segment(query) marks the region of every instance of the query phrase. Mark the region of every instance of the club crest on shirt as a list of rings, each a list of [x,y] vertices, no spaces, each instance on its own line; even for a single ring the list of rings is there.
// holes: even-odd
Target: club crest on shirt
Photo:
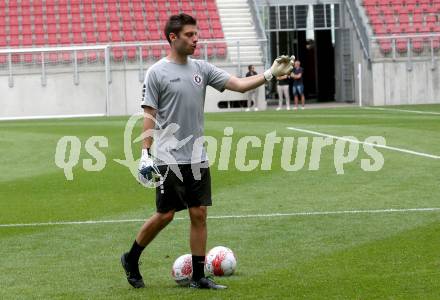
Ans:
[[[202,75],[200,75],[196,73],[196,74],[193,75],[193,82],[198,85],[200,86],[202,84],[203,80],[204,79],[200,76]]]

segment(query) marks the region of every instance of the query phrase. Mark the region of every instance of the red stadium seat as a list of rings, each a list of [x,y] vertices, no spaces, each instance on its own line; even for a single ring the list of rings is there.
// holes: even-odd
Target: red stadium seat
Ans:
[[[69,63],[73,60],[71,52],[65,51],[67,52],[62,52],[61,55],[61,61],[65,63]]]
[[[77,62],[79,63],[83,63],[85,60],[85,53],[82,51],[77,51],[76,54],[77,58]]]
[[[71,14],[71,19],[72,23],[80,23],[82,22],[81,17],[82,16],[78,13],[79,14]]]
[[[0,54],[0,64],[6,64],[8,60],[8,59],[7,55],[3,54]]]
[[[36,25],[42,25],[43,23],[43,17],[39,15],[34,15],[33,24]]]
[[[99,5],[96,5],[95,8],[95,12],[98,14],[106,14],[106,10],[104,6],[102,5],[103,6]]]
[[[22,25],[27,18],[28,21],[30,25],[30,18],[32,14],[31,13],[30,7],[22,7],[21,18],[22,16]]]
[[[46,44],[46,40],[44,34],[36,34],[35,37],[35,45],[40,46],[42,46]]]
[[[9,28],[9,32],[10,36],[18,36],[20,33],[19,26],[17,25],[10,25]]]
[[[49,63],[53,63],[51,64],[58,63],[59,59],[59,53],[57,52],[50,52],[46,60]]]
[[[46,15],[55,15],[56,13],[55,8],[54,6],[46,5]]]
[[[54,25],[52,26],[48,26],[47,31],[48,34],[55,35],[58,31],[56,26]]]
[[[70,8],[70,12],[73,16],[74,15],[80,14],[81,10],[79,4],[73,5],[75,4],[71,4]]]
[[[158,59],[162,57],[162,47],[160,46],[154,46],[150,47],[152,48],[152,56],[156,59]]]
[[[145,41],[150,38],[149,37],[145,32],[144,30],[140,30],[136,31],[136,40],[139,41]]]
[[[123,60],[124,56],[123,50],[120,48],[113,48],[112,51],[112,56],[114,61],[119,62]]]
[[[119,22],[120,20],[119,16],[117,12],[111,12],[107,15],[109,16],[109,21],[112,22]]]
[[[149,48],[147,47],[141,47],[141,54],[143,59],[145,59],[149,57],[150,55]]]
[[[56,36],[57,35],[48,35],[48,44],[50,45],[54,45],[58,44],[58,40]]]
[[[200,58],[201,56],[201,49],[198,47],[197,47],[192,56],[192,57],[196,58]]]
[[[20,44],[20,39],[19,41],[18,36],[11,36],[11,40],[9,42],[9,46],[15,48],[19,46]]]
[[[214,55],[215,45],[211,44],[208,44],[207,47],[207,54],[209,58],[213,57]]]
[[[111,36],[111,41],[114,42],[121,42],[122,40],[122,39],[121,35],[119,31],[112,31],[110,32]]]
[[[34,59],[33,54],[29,53],[25,53],[24,56],[23,62],[24,60],[24,62],[29,64],[32,63],[33,63]]]
[[[109,42],[108,41],[108,36],[106,31],[102,31],[98,33],[98,42],[103,43]]]
[[[87,58],[87,62],[89,63],[93,63],[98,61],[98,54],[94,51],[89,51],[86,56]]]
[[[66,24],[61,23],[60,26],[60,33],[63,34],[68,34],[70,31],[69,26],[70,25]]]
[[[386,39],[380,39],[379,42],[380,48],[383,53],[386,54],[390,53],[392,50],[392,44],[390,40]]]
[[[396,48],[397,52],[402,53],[406,53],[408,49],[408,39],[400,38],[398,40],[397,38],[395,42],[396,44]]]
[[[424,49],[424,43],[423,38],[415,38],[413,39],[412,40],[412,45],[413,51],[417,53],[421,53]]]
[[[219,57],[226,57],[227,47],[226,43],[223,42],[221,43],[214,44],[214,45],[216,49],[216,56]]]
[[[58,13],[61,14],[67,15],[69,13],[68,10],[67,6],[63,5],[59,5],[58,8]]]
[[[33,42],[32,38],[32,34],[25,34],[27,35],[22,35],[22,46],[32,46]]]
[[[71,40],[69,34],[62,34],[60,38],[60,43],[64,45],[71,44]]]
[[[216,39],[224,39],[224,35],[223,31],[219,30],[214,30],[213,33],[213,37]]]
[[[95,32],[95,27],[93,22],[91,23],[84,23],[84,30],[86,33],[91,32]]]
[[[82,44],[83,42],[83,40],[81,32],[77,32],[79,33],[74,33],[73,36],[73,43],[77,45]]]
[[[116,3],[115,2],[113,3],[108,3],[107,6],[107,11],[110,13],[116,13],[118,12],[118,8]]]
[[[156,40],[160,40],[160,34],[156,31],[151,31],[149,32],[150,38],[150,39],[156,41]]]
[[[132,31],[124,31],[124,35],[123,33],[124,39],[122,39],[126,42],[133,42],[137,39],[136,38],[133,34]]]
[[[207,1],[207,8],[210,14],[218,12],[217,11],[217,6],[215,2]]]
[[[96,43],[96,37],[94,32],[86,32],[86,43],[91,44]]]
[[[21,62],[22,60],[22,55],[20,54],[12,54],[11,57],[12,62],[17,64]]]
[[[31,0],[22,0],[21,3],[22,8],[25,7],[29,7],[31,4]]]
[[[98,22],[97,25],[97,31],[107,31],[107,23],[105,22]]]
[[[137,55],[137,51],[136,47],[129,47],[126,49],[127,53],[127,58],[129,61],[133,61],[137,59],[136,53]]]
[[[59,14],[59,23],[62,24],[68,24],[69,22],[69,18],[67,14]]]
[[[9,19],[9,25],[12,26],[17,26],[19,25],[18,16],[10,16]]]
[[[131,10],[131,8],[128,2],[124,2],[120,3],[120,9],[121,13],[127,13],[128,11],[128,14]]]

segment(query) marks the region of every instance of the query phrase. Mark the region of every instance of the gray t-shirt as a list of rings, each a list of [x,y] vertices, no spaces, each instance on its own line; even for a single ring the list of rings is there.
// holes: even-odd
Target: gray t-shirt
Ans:
[[[204,105],[207,84],[223,93],[225,86],[230,77],[228,73],[205,61],[188,58],[187,64],[177,64],[164,57],[148,69],[144,82],[142,96],[142,107],[147,106],[156,109],[156,127],[153,135],[156,161],[157,164],[182,164],[197,163],[208,160],[203,145],[204,123]]]

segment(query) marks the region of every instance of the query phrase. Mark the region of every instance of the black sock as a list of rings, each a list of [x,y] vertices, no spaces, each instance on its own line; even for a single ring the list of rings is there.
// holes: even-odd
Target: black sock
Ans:
[[[205,277],[204,270],[205,256],[198,256],[192,255],[192,265],[193,271],[192,278],[194,281],[198,281],[200,278]]]
[[[135,240],[129,252],[128,251],[128,255],[127,259],[131,262],[134,263],[138,263],[140,256],[145,247],[142,246],[138,244],[136,240]]]

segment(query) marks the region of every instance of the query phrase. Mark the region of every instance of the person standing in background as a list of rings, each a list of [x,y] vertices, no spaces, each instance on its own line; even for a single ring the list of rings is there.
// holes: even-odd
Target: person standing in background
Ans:
[[[250,109],[252,105],[252,100],[254,104],[254,111],[258,111],[258,88],[256,88],[254,89],[249,91],[247,95],[247,107],[245,111],[250,111]],[[255,71],[255,67],[253,65],[249,65],[248,68],[248,72],[246,73],[246,77],[248,77],[253,76],[259,74]]]
[[[286,101],[286,109],[290,111],[290,103],[289,84],[289,75],[285,75],[283,76],[277,77],[277,89],[279,101],[279,104],[276,110],[281,110],[283,105],[283,99],[287,100]]]
[[[301,99],[302,109],[304,109],[305,102],[304,89],[303,81],[302,76],[304,70],[300,65],[300,61],[296,60],[294,64],[294,67],[291,76],[292,79],[293,77],[293,84],[292,88],[294,97],[294,101],[295,105],[294,109],[297,110],[298,108],[298,97],[301,96]]]

